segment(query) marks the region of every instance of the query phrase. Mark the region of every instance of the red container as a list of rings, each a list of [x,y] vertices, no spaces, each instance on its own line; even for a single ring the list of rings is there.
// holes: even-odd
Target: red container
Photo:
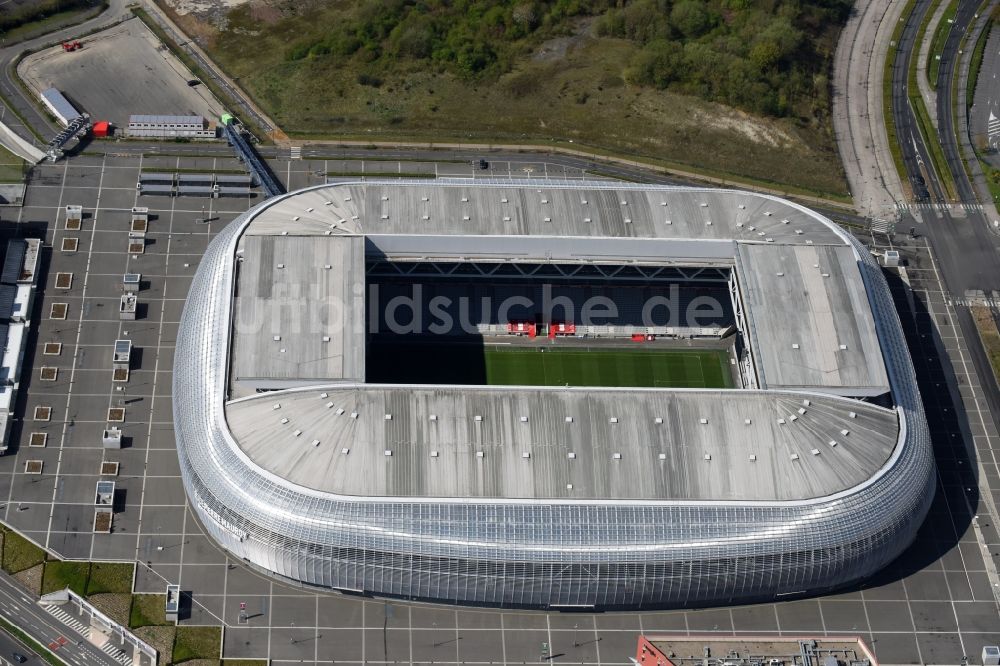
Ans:
[[[94,137],[102,138],[110,136],[111,130],[111,124],[107,121],[98,121],[93,124],[92,133]]]

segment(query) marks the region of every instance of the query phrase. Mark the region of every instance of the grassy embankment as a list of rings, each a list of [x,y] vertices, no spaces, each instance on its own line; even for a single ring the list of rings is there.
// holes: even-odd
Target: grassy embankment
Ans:
[[[1000,331],[989,307],[975,306],[970,308],[979,333],[980,339],[989,359],[991,365],[998,382],[1000,382]]]
[[[932,88],[936,89],[940,62],[939,58],[943,50],[958,8],[958,0],[951,0],[944,12],[940,21],[936,27],[930,46],[927,68],[929,82]],[[934,11],[934,7],[928,14],[929,15]]]
[[[840,21],[828,21],[810,31],[773,13],[760,18],[749,4],[744,13],[762,22],[751,32],[738,10],[714,15],[716,3],[677,2],[687,9],[644,22],[599,13],[538,19],[538,25],[495,47],[482,72],[463,71],[480,56],[459,51],[476,40],[454,41],[451,33],[439,34],[433,8],[427,15],[398,17],[356,15],[373,3],[358,3],[360,10],[337,4],[281,14],[245,7],[230,11],[226,31],[208,34],[204,25],[197,27],[204,47],[293,138],[352,141],[464,143],[574,148],[596,156],[628,154],[662,167],[771,187],[789,185],[800,193],[847,200],[847,190],[829,121],[828,69]],[[706,45],[725,39],[736,59],[716,62],[731,52],[715,53]],[[550,12],[552,3],[538,3],[537,12]],[[503,21],[487,11],[481,21]],[[749,98],[760,99],[761,109],[752,109]],[[512,34],[511,27],[495,29],[495,33]],[[481,23],[471,23],[468,30],[483,30]],[[661,33],[657,21],[671,22]],[[689,10],[707,15],[679,16]],[[748,67],[764,67],[747,76]]]
[[[26,168],[26,162],[22,159],[0,146],[0,183],[18,183],[23,181]]]
[[[917,77],[922,74],[918,70],[919,59],[914,52],[910,65],[907,84],[907,95],[925,145],[930,155],[925,156],[930,162],[929,167],[933,169],[944,189],[946,197],[950,200],[957,199],[957,189],[953,175],[948,167],[936,129],[931,119],[931,114],[937,110],[928,110],[920,93]],[[928,8],[919,27],[914,49],[918,51],[926,36],[927,28],[938,3],[933,3]],[[948,17],[949,7],[932,37],[935,42],[941,37],[941,49],[950,31],[951,24],[944,20]],[[936,52],[932,46],[930,51],[931,57]],[[936,81],[936,68],[935,77],[932,82]]]
[[[44,550],[8,528],[0,527],[2,542],[0,565],[5,572],[12,575],[33,594],[44,594],[68,588],[85,597],[97,607],[117,621],[128,626],[165,655],[164,663],[179,663],[195,659],[219,662],[221,627],[181,625],[176,627],[165,620],[164,595],[131,594],[135,564],[128,563],[64,561],[50,558]],[[64,666],[57,656],[0,617],[0,624],[54,666]],[[223,660],[226,666],[241,665],[242,661]],[[247,666],[259,666],[259,662],[247,662]]]
[[[35,19],[11,28],[4,32],[0,25],[0,35],[3,35],[5,45],[9,46],[41,36],[85,21],[99,14],[107,8],[107,2],[95,2],[91,0],[84,0],[80,2],[67,4],[75,5],[50,13],[39,15]]]

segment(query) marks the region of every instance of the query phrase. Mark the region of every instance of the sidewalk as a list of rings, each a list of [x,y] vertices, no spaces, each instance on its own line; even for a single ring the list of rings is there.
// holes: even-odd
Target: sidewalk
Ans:
[[[905,200],[903,187],[890,152],[884,118],[883,83],[885,62],[889,52],[891,37],[905,3],[888,0],[859,0],[841,33],[834,60],[833,87],[833,120],[835,135],[856,208],[864,216],[885,218],[895,214],[896,204]]]

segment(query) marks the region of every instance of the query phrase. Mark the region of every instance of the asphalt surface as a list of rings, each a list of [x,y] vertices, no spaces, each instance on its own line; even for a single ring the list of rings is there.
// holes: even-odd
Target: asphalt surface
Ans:
[[[55,650],[60,658],[76,666],[121,666],[120,662],[102,651],[73,629],[61,623],[30,599],[21,586],[11,577],[0,571],[0,613],[9,621],[43,645],[59,645]],[[11,653],[16,651],[29,658],[26,664],[45,664],[44,660],[5,633],[0,633],[0,656],[11,661]]]
[[[127,0],[108,0],[109,7],[106,11],[80,24],[66,28],[0,49],[0,95],[6,103],[11,105],[47,141],[59,131],[55,124],[30,101],[26,99],[15,77],[13,62],[18,55],[25,50],[37,48],[44,45],[66,40],[100,28],[109,26],[125,18],[131,17],[131,13],[126,11]],[[24,138],[38,143],[33,132],[29,129],[13,114],[4,112],[1,119]],[[4,106],[0,104],[0,112]]]
[[[970,130],[975,145],[985,146],[989,136],[989,118],[991,114],[1000,120],[1000,29],[995,29],[990,32],[985,49],[978,82],[975,82],[975,92],[969,120]],[[1000,155],[995,150],[982,154],[985,159],[995,166],[1000,166]],[[994,142],[1000,141],[1000,137],[994,137]]]
[[[938,138],[942,145],[947,165],[953,176],[961,206],[912,207],[903,213],[898,229],[914,228],[917,233],[926,236],[939,264],[943,282],[952,298],[962,302],[972,290],[989,292],[1000,289],[1000,239],[988,229],[989,219],[976,207],[978,201],[964,169],[957,140],[951,104],[961,39],[974,19],[978,4],[975,0],[961,0],[941,57],[937,89],[939,129]],[[932,203],[942,204],[946,201],[945,189],[931,165],[929,155],[907,96],[907,74],[913,57],[918,27],[930,5],[930,0],[919,0],[908,20],[898,45],[899,52],[892,73],[893,112],[905,166],[911,183],[916,183],[918,177],[924,178]],[[984,396],[995,419],[1000,413],[1000,394],[985,354],[979,345],[973,345],[972,360],[984,382]],[[978,336],[968,308],[960,308],[956,317],[967,340],[977,340]]]
[[[834,60],[832,94],[832,120],[842,160],[851,167],[845,170],[856,209],[865,215],[888,220],[894,217],[896,203],[903,200],[903,188],[895,171],[882,117],[881,95],[885,56],[889,47],[887,35],[891,35],[903,4],[889,0],[858,0],[840,36]]]
[[[26,664],[45,664],[44,660],[12,636],[5,631],[0,630],[0,658],[16,664],[13,656],[14,652],[27,658]]]
[[[1000,622],[991,583],[992,551],[1000,552],[1000,535],[985,519],[981,534],[973,530],[959,470],[968,468],[970,457],[954,433],[956,414],[973,413],[942,387],[951,374],[936,347],[938,330],[944,349],[965,353],[953,326],[945,326],[950,310],[924,239],[900,248],[911,263],[912,305],[904,288],[895,291],[921,376],[942,470],[938,498],[916,544],[897,562],[864,584],[824,597],[742,607],[628,613],[568,614],[454,607],[343,595],[294,587],[260,574],[216,548],[191,512],[180,480],[172,423],[171,376],[177,324],[190,278],[213,234],[257,200],[249,199],[160,198],[137,195],[138,172],[150,168],[235,169],[234,158],[117,155],[77,155],[33,170],[24,206],[3,214],[10,230],[46,238],[46,280],[39,294],[36,338],[29,354],[12,454],[0,457],[0,495],[6,494],[8,508],[2,519],[29,538],[68,558],[138,562],[135,592],[162,594],[167,583],[178,583],[186,595],[181,624],[224,625],[226,658],[267,658],[283,666],[299,662],[541,663],[539,646],[546,641],[563,664],[621,664],[632,652],[639,632],[681,632],[686,634],[861,635],[885,664],[957,663],[964,654],[977,654],[981,645],[1000,643]],[[327,172],[365,168],[365,172],[425,170],[468,178],[473,168],[464,161],[425,163],[336,159],[320,159],[271,158],[270,165],[290,190],[324,181]],[[112,534],[92,534],[93,494],[103,461],[119,462],[119,501]],[[489,173],[578,178],[583,173],[521,154],[518,160],[491,159]],[[120,322],[115,311],[123,272],[143,273],[140,320]],[[132,205],[150,206],[152,217],[145,254],[126,252],[129,213]],[[110,349],[116,338],[131,338],[135,356],[129,380],[120,393],[111,379]],[[109,405],[124,405],[127,448],[105,451],[99,444]],[[84,205],[83,228],[65,230],[62,210],[71,203]],[[963,369],[955,385],[978,392],[978,381]],[[50,306],[57,302],[68,304],[66,320],[49,319]],[[32,431],[49,433],[44,449],[26,445]],[[27,459],[44,462],[43,474],[29,476],[22,471]],[[59,368],[57,381],[39,381],[40,365]],[[56,273],[73,272],[70,289],[55,288]],[[36,406],[52,407],[50,421],[33,420]],[[59,355],[42,355],[46,342],[62,343]],[[77,252],[60,250],[67,237],[79,239]],[[976,429],[973,434],[1000,445],[994,433]],[[248,620],[239,621],[239,603],[247,603]],[[987,473],[1000,480],[995,463]]]
[[[284,586],[230,561],[205,537],[188,507],[177,474],[170,418],[169,377],[177,316],[190,274],[211,234],[255,201],[142,198],[156,212],[149,253],[136,260],[123,251],[127,210],[136,203],[135,176],[141,167],[232,168],[231,154],[226,146],[160,145],[161,152],[191,157],[149,158],[154,146],[101,143],[87,150],[107,150],[107,156],[71,156],[66,162],[38,167],[16,222],[20,231],[42,229],[51,250],[50,280],[39,307],[44,314],[52,301],[68,302],[73,314],[69,323],[41,320],[38,344],[56,338],[65,344],[62,359],[45,362],[66,368],[56,386],[27,388],[28,407],[46,403],[58,408],[52,424],[24,423],[22,439],[33,429],[52,428],[49,449],[19,448],[17,455],[0,459],[0,480],[12,501],[24,501],[30,509],[6,516],[20,530],[67,556],[139,560],[136,591],[161,593],[166,582],[178,582],[189,595],[188,624],[226,623],[225,657],[272,658],[275,662],[320,661],[538,662],[540,642],[548,642],[563,663],[622,663],[633,650],[638,631],[778,633],[786,635],[856,633],[872,644],[882,663],[956,663],[967,654],[975,664],[981,644],[1000,644],[1000,626],[991,581],[991,551],[1000,552],[1000,537],[989,519],[974,524],[975,514],[983,512],[970,468],[980,463],[985,479],[1000,487],[996,457],[977,456],[955,433],[965,432],[988,452],[997,440],[989,409],[968,406],[996,388],[974,357],[977,347],[961,320],[968,312],[953,304],[967,288],[988,288],[1000,274],[988,262],[993,250],[972,230],[976,210],[932,209],[913,211],[920,237],[898,248],[911,260],[911,288],[894,289],[920,375],[941,472],[937,500],[919,542],[880,576],[855,589],[822,598],[745,607],[634,614],[579,614],[496,612],[330,595]],[[673,179],[574,157],[471,151],[403,151],[306,147],[300,160],[290,160],[287,149],[264,149],[277,175],[292,189],[324,181],[326,172],[395,168],[407,172],[417,160],[440,174],[461,177],[579,177],[587,171],[633,180],[678,183]],[[121,397],[106,380],[108,344],[123,331],[119,322],[101,313],[113,300],[125,267],[139,269],[152,283],[139,297],[148,304],[143,321],[125,325],[144,353],[128,390],[128,432],[132,446],[115,454],[122,462],[121,487],[127,492],[112,535],[88,535],[96,464],[106,455],[95,444],[94,432],[106,422],[105,407]],[[79,253],[60,253],[62,205],[83,202],[88,212]],[[50,283],[56,271],[76,272],[73,290],[56,292]],[[46,459],[45,474],[30,479],[22,473],[25,457]],[[44,615],[41,609],[12,605],[0,592],[0,609]],[[247,602],[251,617],[241,625],[236,608]],[[488,158],[491,167],[481,173],[470,160]],[[207,205],[212,224],[199,226]],[[941,260],[954,235],[958,247]],[[911,164],[922,147],[918,132]]]

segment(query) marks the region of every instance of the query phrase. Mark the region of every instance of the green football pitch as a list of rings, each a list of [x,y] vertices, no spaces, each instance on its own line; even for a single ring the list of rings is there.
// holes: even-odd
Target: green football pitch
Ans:
[[[725,350],[675,349],[626,348],[543,346],[518,346],[466,344],[372,342],[367,351],[369,383],[384,383],[564,386],[711,388],[729,388],[733,386],[728,354]]]

